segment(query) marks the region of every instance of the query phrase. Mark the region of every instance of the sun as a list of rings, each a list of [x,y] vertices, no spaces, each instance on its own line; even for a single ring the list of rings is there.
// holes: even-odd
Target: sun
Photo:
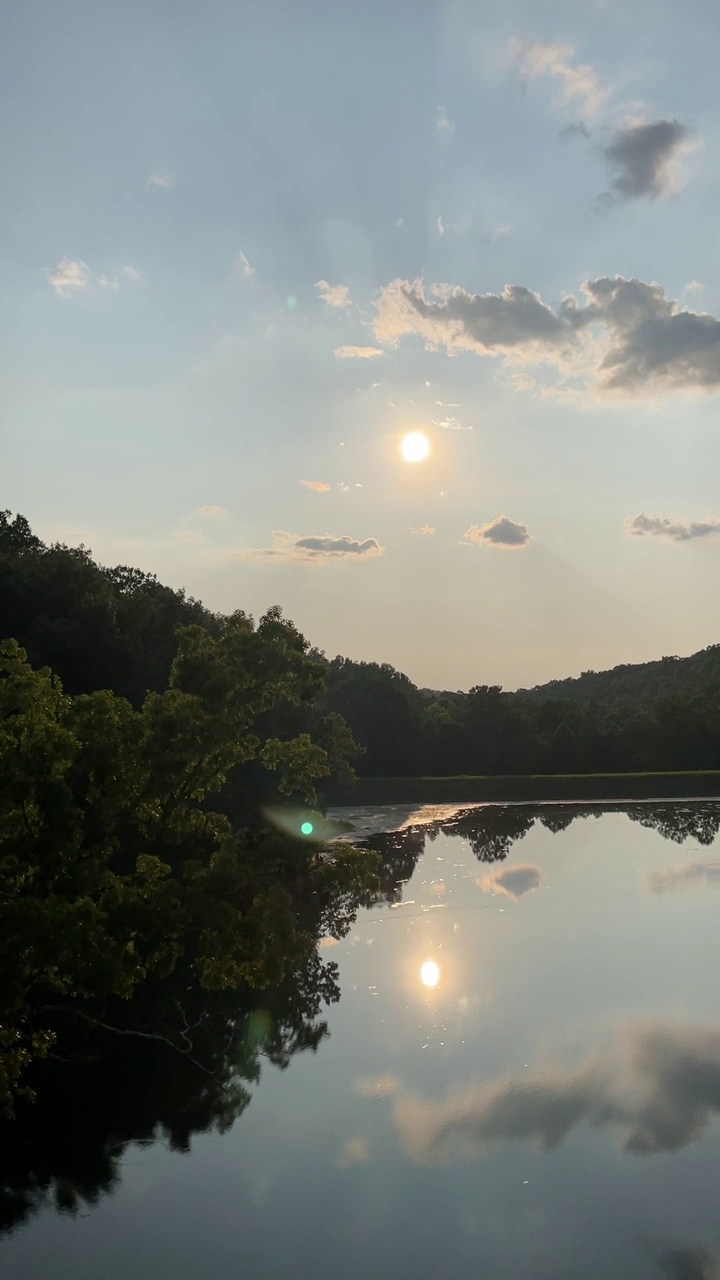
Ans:
[[[426,960],[420,968],[420,977],[423,984],[427,987],[433,988],[438,985],[440,978],[440,969],[436,962],[432,960]]]
[[[417,463],[426,459],[430,451],[430,443],[427,437],[421,432],[412,432],[405,435],[402,440],[400,447],[403,458],[408,462]]]

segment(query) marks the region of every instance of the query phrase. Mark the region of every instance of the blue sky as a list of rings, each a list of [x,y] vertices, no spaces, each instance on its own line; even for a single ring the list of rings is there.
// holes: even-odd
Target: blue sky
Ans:
[[[720,639],[720,430],[720,230],[717,223],[720,125],[716,67],[720,18],[712,2],[404,3],[125,3],[28,1],[3,12],[0,139],[4,179],[0,287],[3,505],[24,512],[43,537],[89,544],[100,561],[136,563],[220,609],[259,612],[276,601],[326,653],[392,662],[421,684],[454,688],[490,681],[513,687],[621,662],[692,651]],[[425,433],[431,452],[422,464],[404,462],[399,444],[410,430]]]

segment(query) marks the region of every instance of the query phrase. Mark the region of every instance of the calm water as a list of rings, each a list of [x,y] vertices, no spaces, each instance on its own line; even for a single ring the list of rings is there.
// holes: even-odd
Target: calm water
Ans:
[[[3,1217],[10,1230],[0,1244],[0,1272],[10,1280],[197,1280],[201,1277],[432,1278],[512,1277],[516,1280],[717,1280],[720,1274],[720,851],[720,807],[704,802],[591,813],[570,806],[479,808],[453,820],[446,809],[418,831],[408,810],[396,815],[406,828],[375,844],[385,853],[383,901],[360,914],[349,936],[323,953],[338,963],[341,1000],[323,1012],[330,1034],[303,1052],[301,1036],[285,1046],[283,1071],[265,1058],[241,1116],[205,1114],[206,1098],[188,1096],[176,1079],[177,1065],[142,1049],[86,1112],[63,1101],[11,1155],[0,1153]],[[153,1133],[156,1140],[128,1143],[128,1135]]]

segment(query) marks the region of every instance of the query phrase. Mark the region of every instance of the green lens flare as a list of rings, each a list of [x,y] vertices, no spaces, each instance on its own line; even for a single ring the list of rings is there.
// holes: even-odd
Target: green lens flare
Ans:
[[[301,824],[300,830],[303,835],[308,836],[312,834],[313,830],[313,825],[310,821],[306,821]]]

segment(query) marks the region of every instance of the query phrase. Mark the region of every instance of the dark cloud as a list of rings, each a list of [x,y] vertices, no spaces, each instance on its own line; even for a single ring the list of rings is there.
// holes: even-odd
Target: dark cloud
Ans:
[[[273,546],[265,548],[258,548],[242,553],[242,558],[253,559],[298,560],[308,562],[341,558],[361,560],[382,554],[384,549],[376,539],[372,537],[359,541],[347,535],[299,535],[277,530],[273,535]]]
[[[464,539],[478,543],[509,548],[519,548],[526,545],[530,540],[530,535],[525,525],[514,522],[506,516],[502,515],[485,524],[471,526],[463,535]]]
[[[720,321],[713,315],[680,309],[658,284],[618,276],[599,278],[582,284],[582,301],[570,295],[554,310],[525,286],[508,285],[501,294],[470,294],[458,286],[436,285],[426,290],[422,281],[394,280],[379,293],[374,331],[378,340],[393,345],[405,336],[418,335],[431,347],[444,346],[451,352],[467,350],[481,356],[500,355],[510,364],[555,364],[561,374],[584,377],[599,393],[636,396],[676,389],[711,389],[720,385]]]
[[[478,885],[486,892],[499,893],[512,899],[516,900],[528,892],[535,890],[540,886],[542,875],[540,868],[529,864],[504,867],[489,874],[477,880]]]
[[[566,126],[560,131],[559,136],[561,140],[566,140],[578,136],[586,139],[590,139],[591,133],[585,122],[581,121]]]
[[[626,525],[627,532],[635,536],[652,536],[661,537],[680,542],[690,541],[720,533],[720,520],[714,518],[701,521],[684,521],[657,514],[647,514],[642,512],[635,516],[627,518]]]
[[[629,200],[641,198],[657,199],[672,190],[672,162],[687,142],[690,135],[688,128],[676,120],[656,120],[632,125],[616,131],[610,143],[602,149],[612,175],[608,200]]]
[[[673,1249],[667,1252],[661,1260],[661,1267],[668,1280],[720,1280],[720,1254],[701,1246],[687,1249]]]
[[[452,1090],[444,1101],[427,1101],[415,1094],[400,1095],[395,1108],[395,1122],[403,1146],[412,1157],[423,1162],[480,1157],[493,1145],[510,1141],[527,1141],[546,1151],[555,1148],[581,1123],[618,1130],[623,1150],[642,1156],[675,1151],[698,1141],[720,1109],[720,1028],[655,1024],[627,1029],[617,1036],[611,1048],[577,1068],[557,1068]]]

